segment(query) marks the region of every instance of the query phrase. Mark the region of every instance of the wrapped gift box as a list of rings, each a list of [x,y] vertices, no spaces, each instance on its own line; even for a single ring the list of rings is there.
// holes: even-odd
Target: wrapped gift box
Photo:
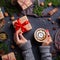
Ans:
[[[2,60],[16,60],[15,56],[13,52],[10,53],[2,56]]]
[[[32,1],[30,0],[17,0],[18,4],[20,5],[23,10],[27,9],[28,7],[32,5]]]
[[[18,20],[13,21],[13,25],[15,29],[15,31],[20,30],[20,32],[24,32],[23,33],[28,31],[32,29],[32,27],[27,17],[25,16],[22,17],[17,19]]]
[[[3,13],[0,7],[0,19],[3,19],[4,17]]]

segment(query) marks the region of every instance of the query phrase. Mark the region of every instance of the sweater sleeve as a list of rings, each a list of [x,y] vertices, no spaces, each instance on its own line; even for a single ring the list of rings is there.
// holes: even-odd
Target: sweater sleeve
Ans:
[[[41,60],[52,60],[52,56],[50,52],[50,46],[41,46],[39,47],[41,54]]]
[[[32,50],[32,47],[30,41],[28,40],[24,45],[20,46],[21,50],[22,50],[22,54],[24,58],[24,60],[35,60]]]

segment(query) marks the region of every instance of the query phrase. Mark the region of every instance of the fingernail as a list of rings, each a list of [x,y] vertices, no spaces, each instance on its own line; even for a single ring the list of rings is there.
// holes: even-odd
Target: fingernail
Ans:
[[[47,36],[50,37],[50,35]]]

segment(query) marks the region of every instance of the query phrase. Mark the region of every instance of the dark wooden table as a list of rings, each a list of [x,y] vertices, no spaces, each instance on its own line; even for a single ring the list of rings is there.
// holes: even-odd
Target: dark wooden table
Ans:
[[[58,29],[60,28],[58,22],[57,18],[60,16],[60,7],[59,10],[57,13],[52,16],[51,15],[52,21],[55,21],[56,23],[57,24],[52,24],[50,20],[49,22],[47,19],[49,17],[45,17],[41,18],[43,17],[37,18],[36,18],[28,16],[30,22],[33,28],[32,29],[32,30],[24,34],[25,38],[29,40],[31,40],[32,44],[32,49],[36,60],[40,60],[39,47],[38,49],[39,44],[35,41],[33,34],[34,36],[34,31],[38,28],[42,28],[49,29],[53,42],[55,38],[55,35]],[[14,50],[11,49],[10,45],[12,44],[13,38],[14,37],[13,34],[13,29],[11,27],[12,21],[11,23],[10,17],[6,17],[4,18],[6,22],[6,23],[2,29],[1,30],[7,33],[8,37],[8,38],[5,43],[9,46],[9,52],[17,50],[17,52],[19,48],[18,48]],[[44,12],[46,12],[50,10],[51,9],[53,8],[51,7],[47,8]],[[18,16],[14,14],[14,15],[17,20]],[[53,30],[53,27],[56,27],[56,30]],[[54,47],[52,45],[52,50],[50,51],[52,51]],[[2,7],[2,9],[4,13],[4,9]]]

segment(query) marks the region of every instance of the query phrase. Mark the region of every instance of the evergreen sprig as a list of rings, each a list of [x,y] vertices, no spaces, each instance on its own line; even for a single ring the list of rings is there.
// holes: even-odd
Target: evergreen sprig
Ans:
[[[60,6],[60,0],[45,0],[44,4],[45,2],[45,6],[43,7],[48,7],[48,3],[52,2],[52,4],[55,8],[56,7]]]
[[[38,1],[36,0],[34,4],[33,14],[34,13],[38,15],[38,16],[42,16],[42,12],[44,8],[45,7],[38,6]]]
[[[39,16],[42,16],[42,12],[44,8],[45,7],[41,7],[37,5],[36,5],[33,10],[33,12]]]
[[[60,6],[60,0],[45,0],[44,5],[45,3],[44,7],[38,6],[38,0],[36,0],[35,5],[34,3],[35,6],[33,10],[33,12],[39,16],[43,15],[42,14],[42,11],[46,8],[48,7],[48,3],[51,2],[52,2],[53,6],[55,7]],[[11,4],[11,0],[1,0],[0,3],[0,7],[4,7],[7,12],[11,15],[15,13],[19,13],[20,12],[18,8],[16,6],[12,6]]]
[[[48,7],[48,3],[52,2],[52,6],[56,7],[60,6],[60,0],[45,0],[43,8],[42,6],[38,6],[38,0],[36,0],[34,4],[35,5],[33,11],[33,12],[39,16],[42,16],[42,11],[46,8]]]
[[[8,45],[3,42],[4,43],[0,43],[0,50],[4,50],[5,53],[8,53],[9,49],[8,50]]]
[[[15,13],[19,13],[20,12],[18,8],[16,6],[12,6],[11,4],[11,0],[1,0],[0,3],[0,7],[4,7],[7,12],[11,15],[13,15]]]

